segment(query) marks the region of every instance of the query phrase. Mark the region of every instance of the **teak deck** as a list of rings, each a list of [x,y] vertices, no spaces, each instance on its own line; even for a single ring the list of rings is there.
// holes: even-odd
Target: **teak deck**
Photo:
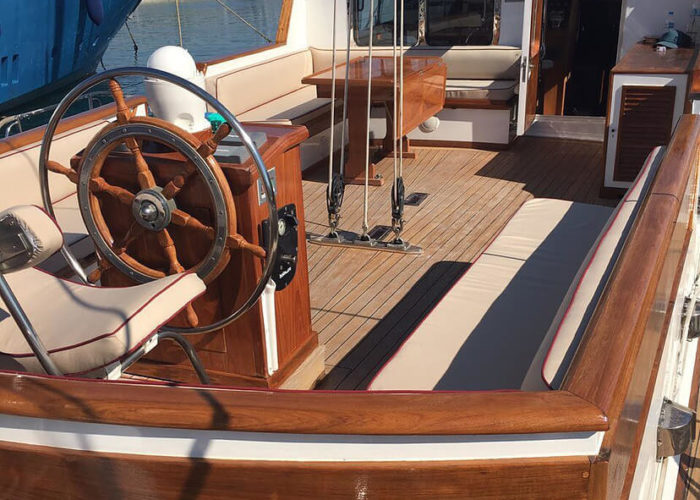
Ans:
[[[522,137],[513,147],[501,152],[467,149],[426,148],[417,150],[417,158],[403,163],[406,192],[424,192],[430,195],[419,207],[407,206],[405,213],[407,221],[404,237],[411,243],[423,247],[424,254],[418,257],[359,249],[344,249],[308,244],[312,323],[326,349],[326,376],[318,388],[348,390],[366,388],[379,367],[388,360],[405,338],[469,266],[485,246],[524,202],[534,197],[547,197],[614,206],[617,200],[601,199],[603,149],[600,143]],[[325,168],[305,175],[304,186],[307,230],[316,233],[326,233]],[[377,165],[387,181],[383,187],[371,187],[369,195],[369,225],[390,225],[390,194],[394,159],[385,159]],[[357,231],[361,228],[363,186],[347,186],[340,228]]]

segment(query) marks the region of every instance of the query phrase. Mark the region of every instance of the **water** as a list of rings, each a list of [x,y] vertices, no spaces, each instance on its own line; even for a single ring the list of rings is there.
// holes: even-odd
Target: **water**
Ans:
[[[197,61],[207,61],[270,44],[214,0],[180,0],[180,17],[182,29],[183,45]],[[110,44],[103,57],[104,67],[109,69],[126,66],[143,66],[152,52],[163,45],[179,45],[177,13],[175,0],[144,0],[134,12],[127,23],[139,50],[135,52],[127,26],[122,27]],[[271,40],[275,40],[282,0],[221,0]],[[131,95],[144,93],[140,78],[124,82],[124,92]]]
[[[180,0],[180,18],[182,29],[183,45],[197,61],[206,61],[261,47],[270,43],[238,19],[215,0]],[[179,45],[177,13],[175,0],[143,0],[127,22],[115,36],[101,60],[105,69],[111,69],[127,66],[145,66],[148,58],[154,50],[165,45]],[[245,19],[270,40],[275,40],[282,0],[220,0]],[[20,113],[57,104],[70,89],[64,89],[27,104],[13,113]],[[119,78],[126,95],[140,95],[144,93],[142,77]],[[24,130],[43,125],[49,120],[51,108],[45,112],[23,118],[21,125]],[[106,83],[93,90],[98,92],[94,105],[106,104],[111,101]],[[69,116],[87,109],[87,101],[81,101],[74,104],[65,115]],[[0,129],[0,137],[19,132],[20,128],[13,126]],[[129,30],[138,47],[136,52]],[[104,69],[100,66],[98,72]]]

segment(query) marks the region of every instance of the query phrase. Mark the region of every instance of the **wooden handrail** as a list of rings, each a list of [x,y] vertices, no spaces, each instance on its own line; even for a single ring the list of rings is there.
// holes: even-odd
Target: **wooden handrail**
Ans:
[[[608,429],[607,418],[596,407],[564,391],[534,392],[412,393],[287,391],[171,386],[130,382],[111,382],[1,373],[0,378],[0,414],[111,424],[219,430],[313,434],[408,435],[480,435],[602,431]]]
[[[697,143],[700,136],[700,117],[688,115],[682,117],[642,209],[629,236],[609,283],[589,326],[563,386],[567,390],[597,405],[606,412],[613,412],[620,404],[626,388],[620,383],[625,381],[633,367],[629,364],[644,333],[664,265],[667,259],[673,233],[691,173],[697,166]]]
[[[56,133],[59,134],[82,126],[97,121],[115,116],[116,110],[114,103],[110,103],[75,115],[62,120],[58,125]],[[19,149],[32,144],[39,142],[42,138],[46,129],[46,126],[41,126],[0,140],[0,154]],[[132,109],[146,103],[146,98],[143,96],[135,96],[126,100],[127,106]]]
[[[680,120],[666,154],[601,299],[563,385],[564,389],[590,402],[602,410],[610,420],[610,430],[606,433],[594,471],[600,471],[600,478],[595,479],[603,484],[608,498],[626,498],[630,490],[647,420],[654,395],[654,389],[677,295],[693,225],[700,133],[700,117],[687,115]]]

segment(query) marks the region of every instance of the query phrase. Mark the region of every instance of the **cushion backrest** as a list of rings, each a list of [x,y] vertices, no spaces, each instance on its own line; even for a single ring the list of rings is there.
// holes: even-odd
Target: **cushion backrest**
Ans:
[[[303,50],[229,72],[222,75],[214,76],[207,80],[207,89],[215,91],[215,97],[234,114],[240,114],[294,91],[302,87],[301,79],[313,73],[312,57],[309,50]]]
[[[431,47],[411,48],[407,50],[407,55],[424,56],[440,56],[447,65],[447,79],[485,79],[489,80],[508,79],[518,80],[521,51],[519,47],[501,46],[468,46],[466,47]],[[330,67],[332,63],[332,50],[328,49],[311,48],[311,53],[313,57],[313,71],[317,72]],[[373,48],[373,55],[380,56],[392,56],[392,48]],[[351,48],[351,58],[364,56],[368,54],[368,48]],[[335,56],[338,63],[345,61],[346,53],[342,48]]]
[[[571,362],[582,337],[600,299],[633,224],[664,155],[665,149],[660,147],[652,151],[635,181],[617,207],[584,261],[565,297],[529,370],[522,387],[525,390],[542,390],[548,388],[559,388]]]
[[[25,146],[19,147],[0,155],[0,176],[10,182],[0,183],[0,211],[13,206],[28,204],[42,206],[41,191],[38,167],[41,142],[36,142]],[[64,166],[70,166],[70,158],[85,147],[93,137],[108,122],[102,119],[89,124],[70,130],[55,137],[50,152],[50,159],[58,162]],[[49,183],[51,191],[52,200],[56,202],[74,193],[77,188],[64,175],[56,174],[49,172]]]

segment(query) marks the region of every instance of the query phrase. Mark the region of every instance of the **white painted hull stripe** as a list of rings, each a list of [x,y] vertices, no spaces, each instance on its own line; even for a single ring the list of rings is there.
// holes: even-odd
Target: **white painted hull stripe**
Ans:
[[[2,415],[0,419],[0,441],[75,450],[158,456],[239,460],[324,462],[348,461],[353,462],[376,461],[437,461],[569,456],[593,456],[598,454],[604,432],[590,432],[526,435],[468,436],[372,436],[350,435],[318,435],[191,430],[95,424]]]

